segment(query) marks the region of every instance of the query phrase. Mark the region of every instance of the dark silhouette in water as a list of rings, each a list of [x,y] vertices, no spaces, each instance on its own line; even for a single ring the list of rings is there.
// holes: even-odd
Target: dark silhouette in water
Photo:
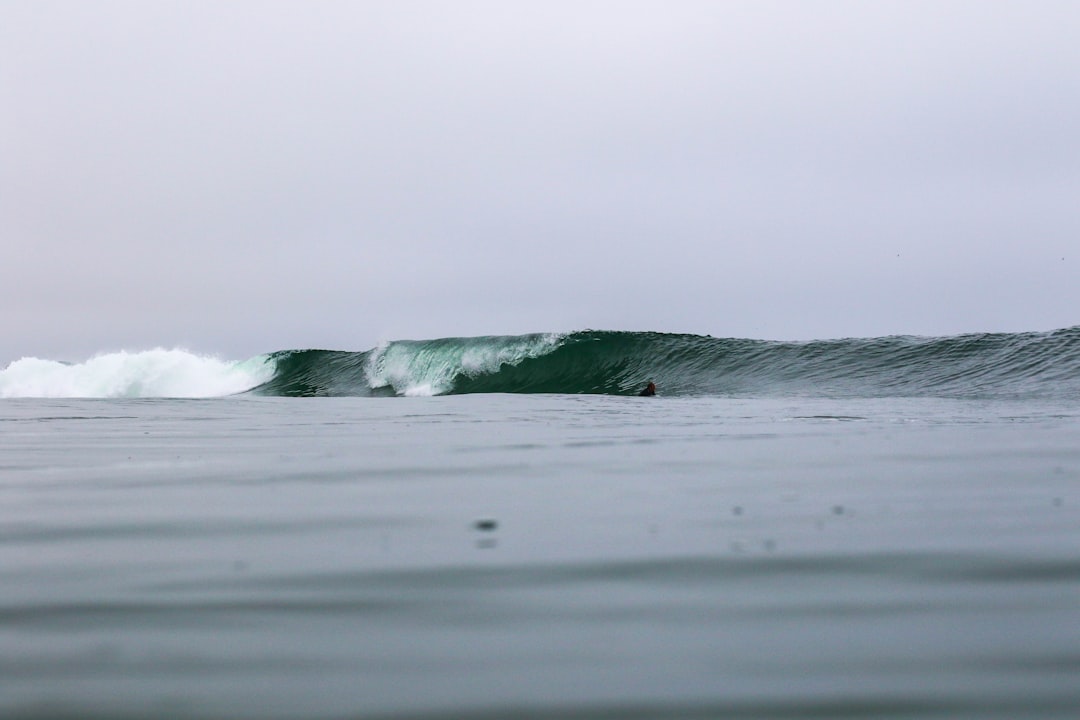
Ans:
[[[656,392],[656,386],[654,382],[650,381],[646,387],[639,394],[639,396],[655,396]]]

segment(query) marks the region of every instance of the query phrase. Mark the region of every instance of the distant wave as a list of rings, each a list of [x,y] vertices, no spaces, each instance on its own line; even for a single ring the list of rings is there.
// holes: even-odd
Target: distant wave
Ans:
[[[31,358],[17,361],[0,372],[0,397],[204,397],[242,393],[289,397],[431,395],[477,393],[541,393],[635,395],[649,380],[656,381],[661,396],[1001,397],[1038,395],[1080,398],[1080,326],[1046,333],[972,334],[934,338],[903,336],[799,342],[783,342],[647,332],[582,331],[569,333],[395,341],[364,351],[301,349],[279,351],[234,364],[177,350],[106,354],[75,365]]]

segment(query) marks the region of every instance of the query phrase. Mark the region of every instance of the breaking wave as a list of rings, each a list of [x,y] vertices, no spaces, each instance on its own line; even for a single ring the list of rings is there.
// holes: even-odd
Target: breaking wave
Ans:
[[[1080,398],[1080,326],[1046,333],[985,333],[933,338],[905,336],[799,342],[783,342],[648,332],[581,331],[563,334],[537,334],[388,342],[368,351],[300,349],[280,351],[234,363],[175,350],[104,354],[77,365],[26,357],[0,371],[0,397],[207,397],[243,393],[291,397],[429,395],[480,393],[636,394],[649,380],[656,382],[660,396],[1008,397],[1050,396]]]

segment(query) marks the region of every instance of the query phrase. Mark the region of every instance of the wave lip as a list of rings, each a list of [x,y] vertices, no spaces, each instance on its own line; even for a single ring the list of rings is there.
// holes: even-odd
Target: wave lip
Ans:
[[[187,398],[219,397],[247,391],[265,382],[273,376],[275,368],[265,355],[238,363],[198,355],[179,349],[157,349],[138,352],[122,351],[97,355],[81,363],[67,363],[31,357],[19,359],[0,371],[0,398],[143,398],[154,397]]]

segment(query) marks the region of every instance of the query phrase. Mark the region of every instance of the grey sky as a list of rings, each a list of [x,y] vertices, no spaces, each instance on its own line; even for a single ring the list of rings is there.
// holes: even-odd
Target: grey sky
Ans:
[[[0,2],[0,366],[23,355],[79,359],[95,351],[177,345],[236,358],[292,347],[367,348],[384,339],[572,330],[586,328],[655,330],[776,339],[1050,329],[1080,324],[1080,4],[1073,2],[291,2]]]

